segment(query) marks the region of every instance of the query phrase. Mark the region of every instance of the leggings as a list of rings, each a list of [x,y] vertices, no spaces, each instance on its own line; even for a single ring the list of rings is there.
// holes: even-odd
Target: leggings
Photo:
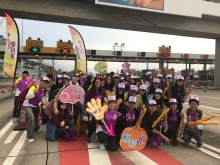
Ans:
[[[88,124],[88,128],[89,130],[87,136],[89,138],[91,138],[92,135],[94,131],[95,133],[96,127],[96,120],[93,116],[92,118],[92,122],[91,120]]]
[[[107,142],[108,148],[110,151],[116,151],[118,146],[118,144],[115,136],[110,136],[108,135],[104,132],[101,131],[97,133],[97,138],[98,136],[99,143],[103,144]]]

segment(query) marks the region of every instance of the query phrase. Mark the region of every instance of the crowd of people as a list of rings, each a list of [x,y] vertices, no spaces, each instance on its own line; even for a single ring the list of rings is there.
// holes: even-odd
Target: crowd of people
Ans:
[[[184,76],[177,76],[176,81],[171,74],[164,75],[158,73],[154,78],[152,72],[147,72],[144,81],[137,76],[121,73],[119,75],[112,72],[104,75],[98,74],[95,76],[86,76],[81,72],[71,77],[69,77],[64,70],[60,75],[57,75],[55,83],[50,87],[48,102],[45,110],[43,114],[43,123],[45,123],[56,126],[55,135],[56,139],[68,132],[71,136],[81,113],[80,119],[85,121],[88,126],[88,132],[86,136],[85,142],[92,143],[91,138],[94,132],[96,134],[102,150],[106,148],[112,151],[116,150],[119,144],[121,134],[125,128],[134,126],[139,118],[143,105],[148,109],[142,119],[140,126],[147,132],[148,138],[153,144],[158,146],[162,145],[162,141],[161,134],[171,140],[174,147],[178,145],[177,137],[181,137],[186,143],[190,142],[192,137],[194,137],[199,148],[203,147],[201,139],[204,129],[201,127],[192,125],[191,122],[195,122],[199,120],[204,116],[201,110],[198,109],[200,101],[199,96],[193,96],[189,97],[189,108],[183,111],[183,104],[184,100],[188,94],[184,85]],[[42,130],[39,125],[38,117],[40,112],[38,104],[45,105],[46,103],[43,98],[46,94],[46,87],[49,83],[49,78],[43,77],[38,85],[36,85],[28,80],[28,72],[24,71],[21,78],[17,79],[14,84],[16,90],[13,114],[13,122],[18,122],[19,115],[20,113],[18,99],[20,93],[27,89],[28,90],[23,104],[27,120],[27,142],[34,142],[34,132],[41,132]],[[84,104],[78,102],[72,106],[59,100],[60,93],[69,85],[74,85],[83,88],[85,92],[85,100]],[[87,103],[94,99],[101,99],[102,105],[107,104],[109,109],[104,113],[104,118],[98,120],[91,114],[86,111]],[[161,119],[155,127],[152,127],[153,123],[160,117],[168,107],[170,111]],[[76,141],[72,137],[71,141]],[[119,99],[123,101],[118,102]]]

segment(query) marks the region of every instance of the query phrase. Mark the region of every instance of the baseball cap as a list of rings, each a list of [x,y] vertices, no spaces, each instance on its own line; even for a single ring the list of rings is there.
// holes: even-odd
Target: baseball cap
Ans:
[[[180,75],[178,77],[177,75],[177,80],[183,80],[184,82],[184,77]]]
[[[80,75],[84,75],[84,73],[82,72],[80,72]]]
[[[147,72],[146,75],[149,76],[147,75],[152,75],[152,72]]]
[[[138,90],[137,86],[133,85],[130,86],[130,91],[132,92],[136,92]]]
[[[61,74],[66,73],[66,71],[62,71]]]
[[[49,83],[49,78],[47,77],[43,77],[41,80],[41,81],[45,81]]]
[[[157,105],[156,101],[152,99],[151,98],[148,102],[148,105]]]
[[[163,78],[163,75],[161,74],[157,74],[157,78]]]
[[[126,76],[130,76],[130,75],[127,71]]]
[[[120,77],[116,74],[115,73],[114,78],[118,78]]]
[[[136,97],[132,96],[130,96],[128,100],[129,103],[134,102],[132,103],[136,103]]]
[[[146,90],[146,86],[144,85],[140,85],[139,89],[142,90]]]
[[[175,98],[171,98],[169,101],[170,105],[172,103],[178,104],[177,100]]]
[[[69,79],[69,76],[65,75],[64,74],[63,79]]]
[[[171,74],[167,74],[166,77],[167,78],[172,78],[172,75]]]
[[[109,96],[108,98],[108,102],[112,101],[116,102],[116,97],[114,96]]]
[[[133,74],[132,76],[131,74],[130,79],[135,79],[136,78]]]
[[[22,74],[26,74],[29,75],[28,71],[26,70],[25,69],[22,73]]]
[[[192,95],[189,99],[189,104],[191,101],[195,101],[199,103],[200,102],[200,98],[198,96],[194,95]]]
[[[157,78],[154,78],[153,80],[153,84],[159,84],[160,82],[161,81]]]
[[[162,89],[158,88],[156,90],[155,88],[155,93],[161,93],[162,95]]]
[[[57,75],[57,79],[62,78],[64,77],[61,75]]]
[[[76,77],[80,75],[81,74],[75,74]]]
[[[118,89],[125,89],[125,84],[121,83],[118,84]]]

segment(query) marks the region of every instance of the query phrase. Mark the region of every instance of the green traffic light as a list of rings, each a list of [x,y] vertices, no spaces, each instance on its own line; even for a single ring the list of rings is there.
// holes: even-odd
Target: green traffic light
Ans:
[[[32,47],[32,51],[34,52],[38,52],[38,48],[36,47]]]

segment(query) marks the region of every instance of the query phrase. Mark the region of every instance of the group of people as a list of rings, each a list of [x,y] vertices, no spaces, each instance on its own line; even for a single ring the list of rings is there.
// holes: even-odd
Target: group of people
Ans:
[[[118,75],[112,72],[105,75],[97,74],[97,76],[86,76],[82,73],[76,74],[70,78],[64,71],[56,77],[56,81],[51,87],[49,94],[49,101],[52,106],[45,113],[48,118],[50,124],[56,125],[56,137],[62,136],[68,130],[73,130],[80,113],[88,117],[87,123],[88,125],[88,132],[85,139],[87,143],[91,143],[91,135],[95,132],[99,141],[101,150],[107,148],[112,151],[116,150],[119,144],[121,134],[126,127],[131,127],[135,125],[142,111],[143,105],[147,106],[147,111],[143,117],[140,125],[147,133],[149,139],[151,139],[152,144],[159,146],[162,144],[161,134],[171,140],[174,147],[178,145],[177,139],[181,133],[182,134],[182,138],[186,143],[190,142],[193,136],[197,142],[197,147],[202,148],[202,142],[200,137],[203,133],[203,129],[197,126],[192,125],[191,123],[200,120],[203,116],[202,111],[198,109],[200,101],[198,96],[191,96],[189,99],[189,108],[185,111],[183,111],[183,104],[186,93],[183,76],[177,76],[176,81],[171,74],[167,74],[164,78],[163,74],[159,74],[154,78],[152,72],[147,72],[146,75],[145,81],[141,81],[141,79],[136,76],[122,73]],[[45,102],[41,100],[43,95],[45,95],[45,87],[49,82],[49,78],[43,77],[38,87],[32,85],[23,104],[26,113],[27,121],[27,142],[34,142],[34,131],[38,132],[42,131],[37,124],[37,106],[41,101],[43,105]],[[73,112],[71,106],[59,100],[59,96],[64,88],[70,85],[75,85],[81,87],[85,90],[85,102],[83,105],[79,102],[73,105]],[[96,121],[95,117],[85,111],[88,102],[90,102],[92,98],[101,100],[102,105],[108,104],[108,109],[104,114],[104,118]],[[26,72],[23,72],[24,77],[20,80],[16,80],[15,84],[19,92],[16,91],[14,115],[16,111],[16,99],[24,87],[26,85],[26,88],[31,85],[28,81],[24,82],[27,77]],[[159,118],[168,107],[169,111],[153,128],[152,126]],[[182,119],[184,114],[185,120]],[[25,85],[18,85],[21,83]],[[18,116],[12,116],[15,118]]]

